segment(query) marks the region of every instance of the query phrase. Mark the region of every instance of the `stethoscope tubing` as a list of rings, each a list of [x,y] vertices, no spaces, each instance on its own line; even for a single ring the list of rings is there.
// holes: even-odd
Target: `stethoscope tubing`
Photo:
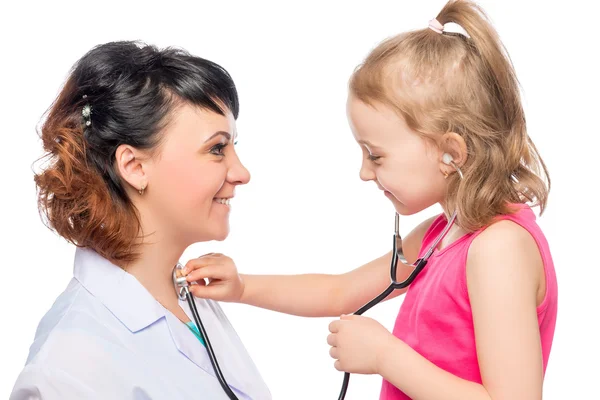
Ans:
[[[204,340],[211,364],[215,372],[215,374],[224,392],[226,393],[230,400],[239,400],[237,396],[233,392],[229,386],[221,370],[214,350],[211,343],[207,332],[201,320],[192,294],[187,286],[180,288],[184,291],[186,299],[190,308],[194,321],[200,332]]]
[[[408,287],[427,264],[429,258],[439,243],[446,235],[456,219],[457,213],[455,212],[450,219],[443,230],[423,257],[418,259],[413,266],[414,270],[410,274],[405,280],[400,282],[396,281],[396,276],[398,260],[399,256],[398,251],[398,242],[400,238],[399,233],[399,217],[397,212],[395,216],[395,231],[393,241],[392,259],[390,265],[390,274],[391,284],[380,294],[355,312],[354,315],[361,315],[384,300],[394,291]],[[346,395],[350,377],[350,373],[345,372],[338,400],[344,400]]]

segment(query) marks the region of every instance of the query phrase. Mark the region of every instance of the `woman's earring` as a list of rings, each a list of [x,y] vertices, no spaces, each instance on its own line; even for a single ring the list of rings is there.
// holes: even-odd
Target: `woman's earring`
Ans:
[[[443,171],[444,179],[447,179],[449,175],[446,171]]]
[[[143,184],[140,190],[138,190],[138,191],[140,195],[143,195],[144,193],[145,187]]]

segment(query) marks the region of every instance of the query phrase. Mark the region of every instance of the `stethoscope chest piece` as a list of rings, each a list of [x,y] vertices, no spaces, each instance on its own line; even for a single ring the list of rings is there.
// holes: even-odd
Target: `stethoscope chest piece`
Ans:
[[[182,264],[178,263],[173,270],[172,275],[173,283],[177,293],[179,300],[183,301],[187,300],[186,294],[189,290],[189,284],[185,276],[183,276],[182,271],[184,267]]]

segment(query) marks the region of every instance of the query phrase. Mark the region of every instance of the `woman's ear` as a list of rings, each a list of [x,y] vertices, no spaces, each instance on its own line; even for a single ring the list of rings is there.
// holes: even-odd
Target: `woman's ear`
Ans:
[[[115,156],[116,160],[116,166],[119,173],[122,178],[130,187],[142,194],[148,184],[148,178],[147,168],[145,168],[145,162],[146,158],[143,152],[129,145],[120,145],[117,149]]]

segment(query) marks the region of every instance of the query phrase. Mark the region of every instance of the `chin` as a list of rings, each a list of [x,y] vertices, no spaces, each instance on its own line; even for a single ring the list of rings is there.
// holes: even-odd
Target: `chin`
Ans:
[[[407,206],[397,201],[394,201],[393,203],[395,210],[399,215],[404,216],[410,216],[415,214],[423,210],[423,208],[413,207]]]
[[[208,230],[204,230],[200,232],[196,231],[191,233],[191,242],[194,243],[206,242],[215,241],[224,241],[228,236],[230,231],[228,226],[220,229]]]
[[[214,232],[212,240],[217,241],[223,241],[228,237],[229,233],[229,227],[226,228],[221,231],[216,231]]]

